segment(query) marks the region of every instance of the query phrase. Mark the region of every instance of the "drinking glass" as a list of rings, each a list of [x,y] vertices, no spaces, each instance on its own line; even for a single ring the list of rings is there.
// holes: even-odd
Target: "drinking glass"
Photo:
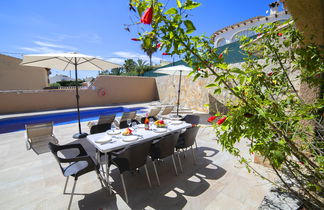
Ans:
[[[129,127],[130,127],[132,123],[131,119],[127,119],[128,128]]]
[[[154,121],[153,117],[152,119],[151,117],[149,120],[149,129],[153,129]]]
[[[132,127],[134,130],[135,133],[137,129],[137,123],[136,122],[132,122]]]
[[[111,124],[111,129],[114,133],[116,128],[115,124]]]

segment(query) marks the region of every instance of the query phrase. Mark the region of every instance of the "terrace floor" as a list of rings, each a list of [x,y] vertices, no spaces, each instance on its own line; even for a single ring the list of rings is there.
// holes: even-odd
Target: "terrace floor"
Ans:
[[[184,172],[176,176],[173,167],[171,158],[166,159],[158,164],[161,186],[158,186],[151,161],[148,161],[148,169],[152,184],[152,188],[148,187],[144,171],[142,169],[134,174],[126,173],[125,179],[129,200],[128,205],[125,201],[118,169],[112,166],[111,171],[113,195],[109,195],[108,191],[102,188],[94,171],[80,177],[75,190],[76,194],[73,199],[72,209],[214,209],[250,209],[257,209],[271,185],[266,181],[249,172],[232,156],[228,152],[222,151],[211,128],[200,128],[197,139],[198,147],[196,151],[197,159],[197,165],[193,164],[191,153],[187,153],[185,157],[181,156]],[[65,180],[53,155],[46,150],[46,145],[27,151],[25,145],[25,131],[0,134],[0,156],[1,160],[0,167],[0,209],[66,209],[71,195],[63,195],[63,189]],[[77,141],[71,137],[77,130],[77,124],[54,126],[54,132],[61,144]],[[244,155],[251,159],[246,148],[247,142],[243,141],[238,145],[242,150]],[[259,165],[252,165],[272,177],[271,171]],[[83,131],[90,132],[86,123],[82,123]],[[71,192],[73,182],[71,180],[66,191]],[[200,122],[206,122],[208,115],[204,114]],[[90,146],[84,141],[78,140],[86,147]],[[43,154],[37,155],[35,151]]]

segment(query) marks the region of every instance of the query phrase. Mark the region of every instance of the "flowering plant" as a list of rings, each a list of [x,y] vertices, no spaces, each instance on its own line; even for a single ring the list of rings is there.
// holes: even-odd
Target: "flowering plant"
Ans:
[[[240,150],[236,147],[237,143],[243,139],[249,140],[249,147],[250,153],[257,153],[268,159],[272,168],[277,175],[282,184],[278,186],[298,197],[308,209],[324,208],[324,169],[323,144],[324,140],[323,111],[324,103],[323,94],[318,91],[320,86],[324,84],[323,77],[324,72],[323,51],[317,46],[304,40],[303,35],[295,28],[293,23],[287,22],[280,26],[276,23],[272,23],[264,27],[255,28],[255,32],[260,35],[255,40],[242,36],[242,49],[245,53],[245,62],[238,67],[229,65],[225,62],[228,51],[219,52],[214,47],[209,37],[192,34],[196,29],[188,14],[193,9],[201,4],[190,0],[176,0],[176,7],[168,8],[158,0],[154,2],[154,19],[151,25],[152,32],[158,37],[163,49],[171,55],[182,55],[184,59],[194,70],[190,75],[194,76],[193,80],[211,77],[213,82],[206,86],[213,89],[215,97],[223,94],[232,99],[225,102],[229,113],[216,113],[217,116],[224,116],[216,121],[217,117],[208,118],[215,130],[220,144],[233,155],[239,158],[246,167],[266,179],[263,175],[253,168],[247,158],[242,156]],[[301,89],[314,88],[320,98],[306,100],[297,87],[296,78],[300,81]],[[140,11],[144,11],[150,4],[151,0],[131,0],[131,4]],[[288,183],[294,183],[293,187]]]

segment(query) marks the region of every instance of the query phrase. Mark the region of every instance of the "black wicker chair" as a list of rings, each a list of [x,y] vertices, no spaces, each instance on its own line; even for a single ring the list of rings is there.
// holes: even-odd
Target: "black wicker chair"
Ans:
[[[186,149],[190,147],[192,152],[194,163],[196,162],[194,151],[192,147],[195,142],[196,138],[199,128],[200,127],[194,126],[193,127],[186,129],[186,131],[182,134],[180,135],[177,143],[175,147],[178,152],[181,149]],[[181,170],[182,172],[182,165],[179,157],[179,161]]]
[[[194,126],[198,125],[200,121],[200,117],[196,115],[187,115],[181,120],[184,121],[187,123],[189,123],[193,125]],[[196,149],[198,148],[197,143],[195,140],[195,145]]]
[[[98,123],[92,126],[91,126],[90,130],[90,134],[92,134],[104,132],[112,128],[111,127],[111,126],[114,121],[115,117],[115,114],[111,114],[113,115],[100,115],[98,122]]]
[[[66,189],[69,177],[71,176],[74,177],[74,182],[68,207],[68,209],[70,209],[74,193],[75,188],[77,181],[80,176],[89,172],[94,171],[96,172],[100,182],[102,186],[102,184],[101,180],[99,176],[99,164],[95,163],[93,160],[87,153],[84,149],[81,144],[77,144],[57,145],[50,142],[48,145],[50,150],[53,154],[59,165],[63,174],[63,176],[67,177],[65,184],[63,193],[66,194]],[[74,155],[73,156],[74,157],[69,157],[65,158],[58,155],[58,152],[62,152],[63,154],[67,154],[68,149],[69,150],[74,150],[77,149],[79,153],[80,154]],[[63,168],[62,164],[68,164],[68,166],[64,167]],[[65,155],[67,156],[71,156],[73,155]]]
[[[127,120],[123,121],[121,121],[119,125],[119,127],[120,129],[127,128],[129,127],[127,123]],[[134,122],[136,122],[137,124],[141,124],[135,119],[131,119],[132,124]]]
[[[123,187],[124,188],[125,198],[125,199],[128,204],[128,199],[127,192],[124,180],[123,173],[127,171],[132,171],[144,166],[144,167],[149,185],[151,188],[151,184],[146,164],[147,159],[151,144],[151,141],[150,141],[142,143],[136,144],[134,144],[126,147],[122,150],[117,152],[111,152],[112,156],[111,164],[115,165],[118,169],[119,169]]]
[[[169,156],[172,156],[173,163],[176,175],[178,175],[176,165],[174,158],[174,156],[175,146],[178,140],[179,136],[180,133],[178,132],[176,133],[174,133],[167,136],[165,136],[154,142],[153,142],[149,153],[152,159],[154,168],[158,183],[160,186],[160,182],[155,163],[156,160],[165,158]]]

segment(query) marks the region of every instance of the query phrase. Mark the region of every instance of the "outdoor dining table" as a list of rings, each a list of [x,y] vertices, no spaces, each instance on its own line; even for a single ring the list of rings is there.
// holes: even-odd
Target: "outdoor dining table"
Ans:
[[[150,141],[167,135],[174,132],[180,131],[184,129],[192,127],[192,125],[183,121],[179,122],[180,121],[166,121],[167,125],[167,129],[160,129],[153,126],[153,128],[149,130],[145,130],[143,124],[139,124],[137,129],[135,131],[131,128],[133,130],[132,135],[134,140],[129,140],[129,136],[125,136],[122,134],[126,129],[114,130],[115,131],[109,130],[105,132],[89,135],[88,134],[87,139],[97,150],[96,157],[102,169],[100,177],[104,183],[111,193],[111,186],[109,180],[109,152],[115,151],[124,148],[129,145],[134,144],[141,143],[146,141]],[[97,142],[106,138],[110,139],[110,135],[112,140],[102,143],[97,143]],[[104,153],[105,158],[102,162],[100,153]],[[114,136],[108,133],[114,133]],[[103,172],[105,168],[106,172]]]

